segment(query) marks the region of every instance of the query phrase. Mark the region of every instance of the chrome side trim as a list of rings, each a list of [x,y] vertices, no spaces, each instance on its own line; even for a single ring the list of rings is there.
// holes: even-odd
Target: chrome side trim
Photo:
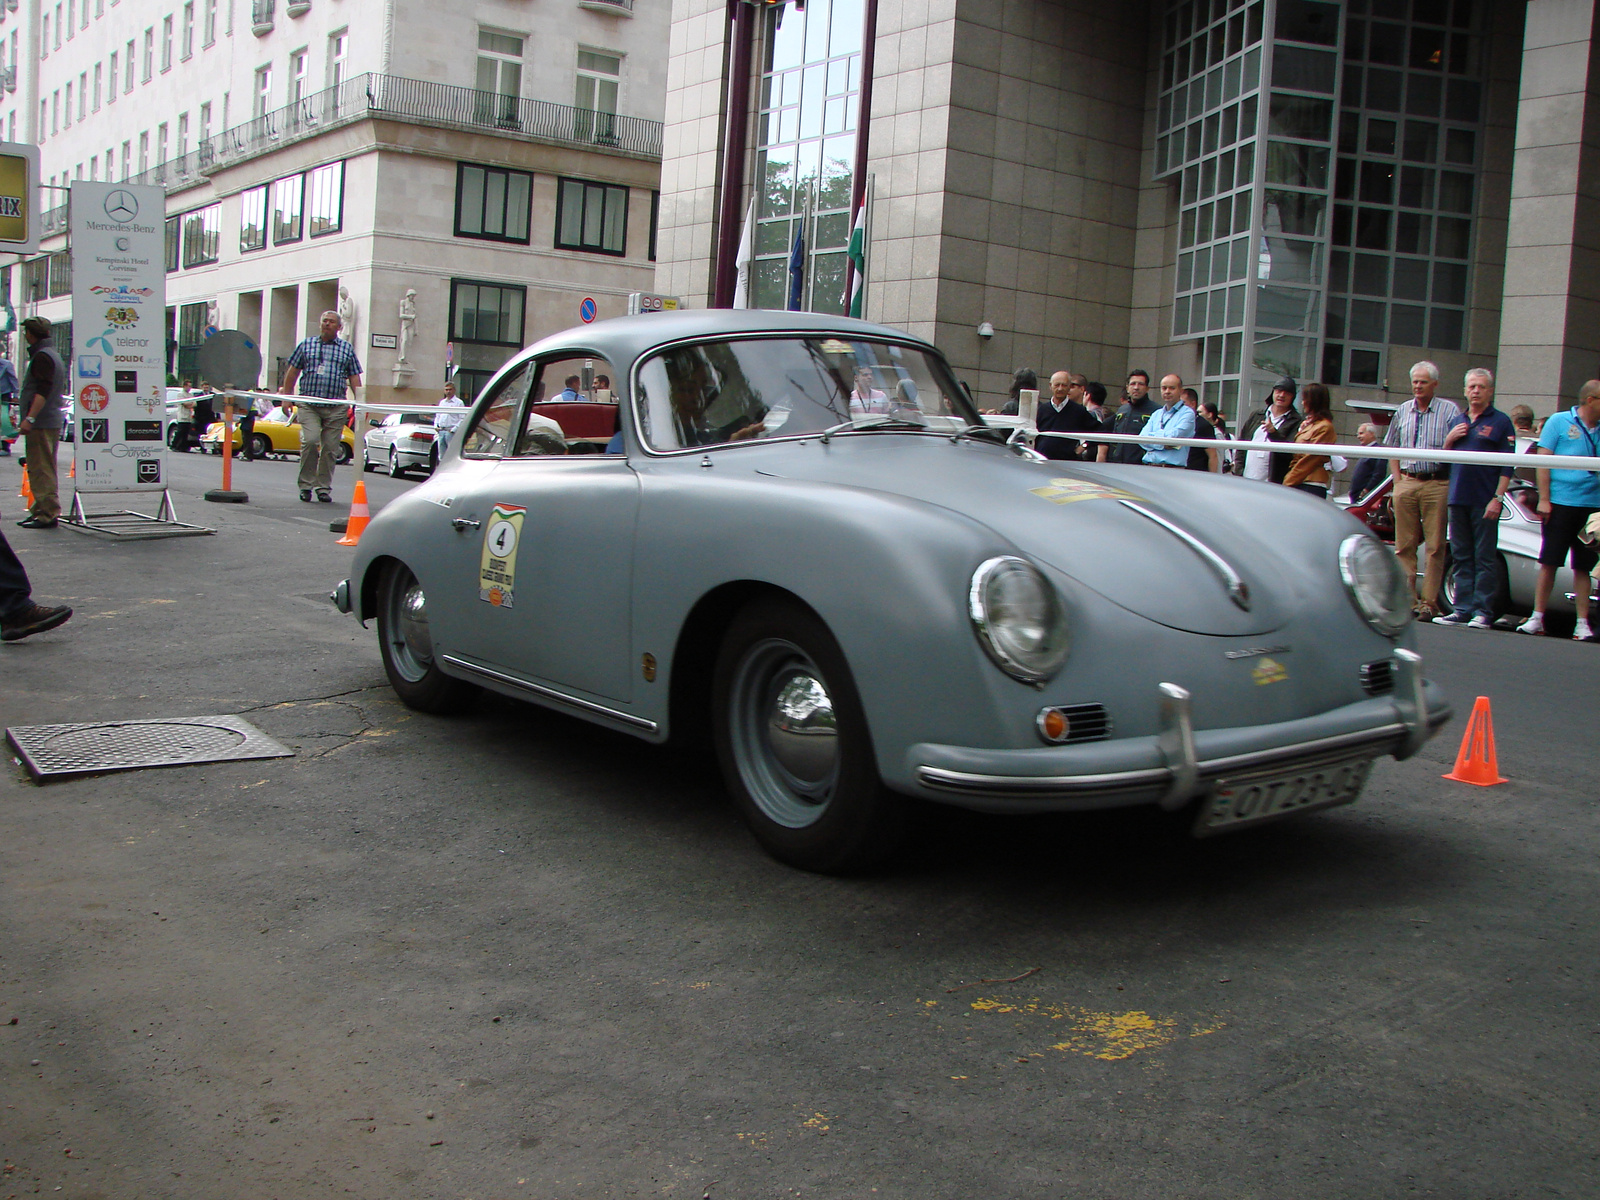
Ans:
[[[1087,775],[1051,776],[1001,776],[958,771],[924,765],[917,768],[917,780],[932,789],[962,793],[995,793],[1025,796],[1043,793],[1072,793],[1161,787],[1166,791],[1175,774],[1169,766]],[[1287,747],[1278,747],[1196,762],[1195,789],[1201,781],[1235,774],[1242,771],[1313,758],[1335,752],[1371,747],[1376,755],[1408,733],[1405,725],[1396,723],[1324,738]]]
[[[1223,583],[1230,599],[1242,610],[1249,611],[1250,607],[1249,589],[1235,569],[1214,550],[1193,534],[1136,501],[1119,499],[1119,503],[1161,526],[1187,545],[1217,574]]]
[[[1198,782],[1199,768],[1195,744],[1190,691],[1176,684],[1164,682],[1159,685],[1162,731],[1156,740],[1171,776],[1167,790],[1160,802],[1161,807],[1169,811],[1182,807],[1193,793]]]
[[[1427,740],[1431,732],[1425,697],[1421,655],[1404,648],[1394,650],[1394,681],[1393,694],[1396,711],[1406,734],[1395,754],[1396,760],[1403,760],[1415,754]]]
[[[654,733],[658,730],[658,723],[575,697],[551,688],[531,682],[516,676],[471,662],[449,654],[443,654],[440,659],[456,668],[484,679],[510,687],[537,697],[541,700],[572,708],[584,713],[599,715],[635,728]]]

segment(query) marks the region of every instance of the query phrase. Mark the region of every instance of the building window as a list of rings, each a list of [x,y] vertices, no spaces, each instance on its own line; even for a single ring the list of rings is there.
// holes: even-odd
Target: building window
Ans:
[[[625,255],[628,191],[627,187],[562,178],[559,182],[555,243],[557,248],[592,251],[617,255]]]
[[[94,80],[92,110],[96,112],[100,111],[103,85],[103,64],[97,62],[93,69]]]
[[[145,29],[143,37],[143,64],[142,81],[147,83],[152,79],[154,74],[155,32],[153,27]]]
[[[203,24],[203,46],[208,47],[214,44],[216,39],[217,8],[218,0],[205,0]]]
[[[67,0],[65,25],[66,31],[66,37],[69,42],[75,35],[76,15],[75,0]],[[60,20],[60,11],[58,5],[58,23]]]
[[[87,118],[88,106],[88,72],[82,72],[79,77],[78,110],[77,118],[80,122]]]
[[[55,25],[53,43],[53,49],[60,49],[62,41],[63,18],[62,5],[59,3],[55,5],[54,13],[55,17]]]
[[[302,212],[304,187],[304,176],[298,174],[275,181],[272,185],[272,211],[273,243],[278,245],[299,241],[303,234]]]
[[[131,173],[131,141],[125,140],[121,147],[121,179],[127,182]]]
[[[70,252],[60,251],[51,254],[48,259],[49,269],[48,290],[51,297],[70,295],[72,290],[72,262]]]
[[[521,85],[524,40],[522,36],[480,29],[475,106],[475,121],[511,126],[518,124],[518,114]]]
[[[125,94],[133,92],[135,73],[135,42],[131,39],[125,44],[124,65],[124,81],[123,90]]]
[[[183,61],[192,57],[194,47],[195,17],[194,0],[187,0],[182,11],[181,48],[180,52]]]
[[[349,37],[347,30],[340,30],[328,36],[328,62],[327,87],[336,88],[345,80]]]
[[[303,49],[290,54],[289,90],[287,103],[291,105],[296,104],[304,97],[306,88],[309,57],[308,50]]]
[[[41,59],[48,58],[49,52],[50,28],[50,18],[48,13],[41,16]]]
[[[212,105],[209,101],[200,105],[197,138],[197,146],[203,147],[210,139],[212,115]]]
[[[269,186],[264,185],[241,193],[240,251],[244,253],[265,248],[267,236],[266,224]]]
[[[185,160],[188,152],[189,122],[189,113],[182,113],[179,117],[178,124],[176,150],[176,156],[180,161]],[[186,163],[179,169],[186,169]]]
[[[170,14],[162,19],[162,44],[161,69],[163,73],[171,69],[173,62],[174,19]]]
[[[169,127],[167,122],[158,123],[156,146],[155,165],[159,166],[165,164],[168,160],[169,136]]]
[[[455,235],[528,244],[530,240],[530,222],[529,211],[533,177],[531,173],[462,163],[458,165],[456,201]]]
[[[138,172],[142,176],[149,170],[149,132],[141,132],[139,136]]]
[[[456,341],[521,347],[523,343],[523,322],[526,288],[520,286],[483,283],[467,280],[451,280],[451,339]]]
[[[657,240],[659,219],[660,191],[652,191],[649,230],[648,259],[655,262],[657,258]]]
[[[180,238],[180,228],[181,218],[177,216],[166,218],[165,227],[165,269],[169,272],[177,271],[179,264]]]
[[[268,65],[257,69],[255,77],[255,88],[254,117],[258,119],[266,115],[270,108],[272,77],[272,67]]]
[[[220,238],[220,202],[182,215],[182,260],[185,269],[218,261]]]
[[[99,155],[91,155],[89,167],[89,181],[98,181],[99,177]]]
[[[342,195],[345,164],[341,161],[319,167],[309,172],[307,184],[308,198],[308,233],[312,238],[336,232],[342,228]]]
[[[61,127],[60,116],[60,107],[61,93],[57,88],[52,94],[51,105],[51,131],[52,135],[59,133]]]
[[[844,292],[861,75],[861,22],[859,5],[769,7],[764,27],[755,129],[758,208],[751,295],[757,307],[785,309],[790,288],[789,262],[796,235],[804,231],[804,274],[799,282],[801,309],[842,314],[847,306]]]
[[[73,92],[73,84],[69,81],[65,86],[65,95],[64,118],[62,124],[63,128],[70,127],[72,122]]]
[[[615,55],[580,49],[577,54],[577,71],[575,106],[583,114],[579,123],[578,137],[600,141],[614,141],[621,63],[621,58]]]

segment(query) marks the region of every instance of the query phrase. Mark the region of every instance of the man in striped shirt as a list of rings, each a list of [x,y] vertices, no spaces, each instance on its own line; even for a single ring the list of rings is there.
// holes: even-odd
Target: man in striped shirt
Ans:
[[[298,381],[300,388],[296,414],[301,433],[301,456],[298,476],[299,498],[309,503],[314,488],[318,502],[331,502],[331,482],[338,451],[349,412],[347,391],[362,386],[361,366],[352,346],[338,337],[343,320],[332,310],[321,313],[319,335],[303,340],[290,355],[281,391],[291,393]]]
[[[1395,529],[1395,551],[1413,595],[1415,616],[1420,620],[1430,620],[1439,613],[1437,599],[1443,580],[1447,547],[1449,464],[1407,459],[1402,455],[1390,461]],[[1409,373],[1413,398],[1400,406],[1390,424],[1385,444],[1393,448],[1443,450],[1448,432],[1462,414],[1456,402],[1435,396],[1439,382],[1439,369],[1433,362],[1423,361],[1414,365]],[[1415,589],[1419,545],[1427,546],[1425,577],[1420,596]]]

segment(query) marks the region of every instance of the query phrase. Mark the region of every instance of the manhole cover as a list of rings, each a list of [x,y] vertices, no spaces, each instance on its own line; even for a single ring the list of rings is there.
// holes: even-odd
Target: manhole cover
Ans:
[[[263,758],[292,757],[293,752],[266,736],[244,719],[228,715],[187,718],[13,727],[7,730],[8,739],[36,780],[132,769]]]

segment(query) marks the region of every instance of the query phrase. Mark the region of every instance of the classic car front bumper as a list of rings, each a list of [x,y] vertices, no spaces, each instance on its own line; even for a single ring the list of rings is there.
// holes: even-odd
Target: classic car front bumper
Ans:
[[[1402,760],[1414,753],[1451,715],[1450,705],[1439,690],[1422,679],[1420,657],[1409,650],[1395,651],[1395,692],[1309,717],[1268,725],[1195,731],[1186,690],[1162,683],[1162,731],[1156,735],[1041,749],[995,750],[920,743],[909,747],[905,762],[917,793],[957,806],[995,812],[1033,812],[1092,809],[1154,803],[1176,810],[1223,779],[1270,770],[1299,770],[1353,758],[1391,754]]]

